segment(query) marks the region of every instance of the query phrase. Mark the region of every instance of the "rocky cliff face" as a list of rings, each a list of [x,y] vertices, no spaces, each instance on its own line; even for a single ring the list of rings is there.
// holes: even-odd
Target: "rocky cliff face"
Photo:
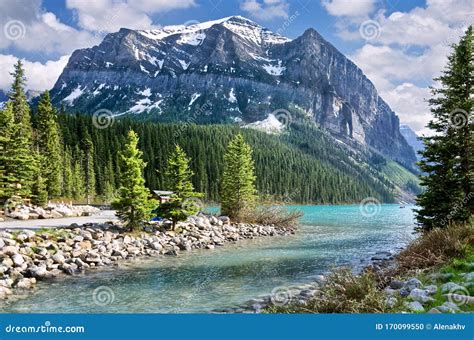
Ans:
[[[188,26],[171,26],[151,31],[138,31],[126,29],[107,35],[100,45],[74,52],[67,66],[52,90],[53,101],[57,104],[65,104],[71,110],[88,113],[106,109],[116,114],[133,114],[159,121],[228,122],[240,122],[249,123],[263,120],[276,110],[287,110],[285,120],[307,119],[326,130],[342,143],[370,148],[408,165],[414,162],[416,155],[400,133],[398,118],[386,103],[379,97],[375,88],[359,68],[320,36],[315,30],[309,29],[297,39],[289,40],[270,31],[243,17],[230,17],[219,20]]]

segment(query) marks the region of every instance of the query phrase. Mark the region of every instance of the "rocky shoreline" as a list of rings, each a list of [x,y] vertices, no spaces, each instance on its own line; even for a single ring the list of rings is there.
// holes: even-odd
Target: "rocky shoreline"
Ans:
[[[218,217],[200,214],[188,218],[186,222],[177,223],[177,231],[170,231],[164,223],[146,226],[144,233],[125,233],[121,226],[110,223],[78,226],[74,224],[66,228],[43,230],[37,232],[29,230],[0,232],[0,299],[7,299],[22,294],[35,287],[37,281],[50,279],[63,275],[74,275],[95,268],[117,265],[119,262],[138,258],[165,255],[177,255],[179,252],[202,248],[211,249],[229,242],[234,242],[244,239],[252,239],[258,237],[286,235],[294,233],[294,228],[281,227],[274,225],[259,225],[239,223],[232,223],[227,216]]]
[[[60,203],[51,204],[51,203],[44,207],[40,207],[28,205],[15,205],[10,208],[6,207],[6,212],[5,217],[9,219],[24,220],[51,219],[69,217],[73,217],[90,216],[99,213],[101,209],[87,205],[76,205]],[[0,216],[0,221],[4,221],[4,218]]]

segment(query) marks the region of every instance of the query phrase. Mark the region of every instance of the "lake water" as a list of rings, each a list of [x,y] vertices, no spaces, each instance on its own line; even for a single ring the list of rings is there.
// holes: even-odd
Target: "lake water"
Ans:
[[[177,257],[162,256],[144,261],[129,262],[117,268],[92,271],[73,277],[63,277],[52,282],[40,282],[33,293],[20,300],[0,303],[0,312],[69,313],[138,313],[142,312],[165,313],[208,312],[221,308],[236,306],[248,300],[270,292],[276,287],[300,284],[311,282],[313,275],[323,274],[335,266],[350,266],[356,270],[367,264],[373,254],[379,251],[395,250],[404,245],[413,237],[414,219],[412,207],[401,208],[397,205],[381,205],[379,211],[371,211],[369,216],[361,213],[358,205],[348,206],[298,206],[291,208],[303,210],[302,224],[295,235],[242,241],[212,250],[197,250],[190,252],[183,252]]]

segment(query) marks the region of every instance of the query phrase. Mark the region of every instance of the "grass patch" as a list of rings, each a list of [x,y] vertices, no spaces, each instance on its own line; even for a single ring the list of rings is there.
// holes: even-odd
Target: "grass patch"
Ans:
[[[386,298],[383,292],[377,286],[374,272],[365,272],[360,275],[354,275],[350,269],[346,268],[334,270],[327,278],[327,283],[321,288],[320,295],[307,301],[306,305],[270,306],[266,311],[270,313],[384,313],[390,311],[385,302]]]
[[[68,230],[64,229],[48,228],[41,228],[35,231],[37,236],[50,240],[55,241],[62,238],[67,238],[71,236],[71,234]]]
[[[454,258],[465,258],[474,246],[474,226],[470,224],[462,226],[452,226],[445,228],[437,228],[427,232],[409,244],[397,257],[398,272],[402,273],[414,270],[425,270],[445,264]]]
[[[300,211],[294,210],[289,210],[284,207],[272,206],[263,206],[255,209],[247,211],[242,213],[238,220],[238,222],[257,224],[262,225],[275,225],[281,227],[289,228],[298,226],[300,217],[304,214]]]
[[[457,258],[453,259],[446,264],[434,271],[420,275],[419,279],[426,285],[434,284],[438,286],[438,287],[447,282],[453,282],[462,285],[466,282],[464,274],[474,271],[474,249],[471,248],[468,255],[464,258]],[[436,294],[432,296],[435,300],[426,306],[427,311],[428,309],[441,305],[447,300],[439,289]],[[463,290],[454,292],[460,294],[465,295],[466,293],[470,296],[474,296],[474,281],[471,281],[473,284],[465,286]],[[474,304],[458,303],[458,307],[464,312],[474,312]],[[442,274],[440,275],[432,276],[437,273]],[[444,276],[443,274],[448,274]]]

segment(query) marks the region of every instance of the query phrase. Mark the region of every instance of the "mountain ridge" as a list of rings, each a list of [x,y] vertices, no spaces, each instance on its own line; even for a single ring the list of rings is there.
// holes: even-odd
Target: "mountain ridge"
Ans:
[[[187,26],[169,26],[159,30],[134,30],[122,28],[119,32],[108,34],[99,46],[75,51],[51,92],[55,105],[65,104],[69,110],[93,114],[96,110],[106,109],[116,114],[132,115],[147,120],[171,122],[192,120],[197,123],[254,123],[265,119],[276,110],[287,111],[289,121],[308,121],[328,131],[344,144],[370,148],[409,167],[415,162],[415,154],[399,131],[399,119],[377,92],[374,86],[358,67],[313,29],[308,29],[298,38],[291,40],[278,35],[246,18],[234,16],[210,22]]]

